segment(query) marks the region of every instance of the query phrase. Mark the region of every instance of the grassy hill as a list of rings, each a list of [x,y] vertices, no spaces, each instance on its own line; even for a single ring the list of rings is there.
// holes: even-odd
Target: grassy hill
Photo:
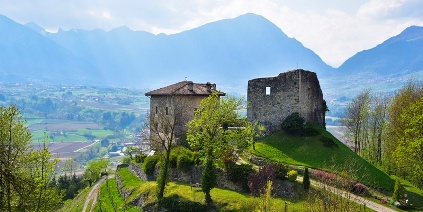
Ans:
[[[315,128],[320,134],[316,136],[295,136],[282,132],[278,132],[263,138],[255,144],[255,151],[251,147],[250,152],[256,155],[264,157],[274,161],[290,164],[311,167],[313,168],[327,170],[331,172],[340,172],[345,171],[349,173],[350,177],[374,188],[382,188],[392,191],[393,189],[394,181],[385,173],[369,163],[357,155],[323,128],[315,126]],[[325,147],[319,139],[324,136],[330,138],[339,146],[337,147]]]

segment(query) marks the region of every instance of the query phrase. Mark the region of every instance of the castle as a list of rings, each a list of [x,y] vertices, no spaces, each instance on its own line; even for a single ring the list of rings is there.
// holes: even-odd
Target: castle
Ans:
[[[316,73],[300,69],[296,69],[288,72],[282,73],[275,77],[253,79],[248,81],[248,89],[247,98],[248,102],[247,113],[247,119],[252,122],[258,122],[266,127],[268,133],[276,131],[280,129],[280,124],[292,113],[297,112],[308,122],[316,123],[324,127],[325,106],[322,93]],[[154,122],[156,117],[162,120],[173,119],[176,128],[174,131],[176,139],[187,132],[186,123],[194,118],[194,111],[198,108],[202,99],[207,97],[217,91],[220,97],[226,94],[216,90],[216,85],[211,83],[201,84],[190,81],[183,81],[178,83],[146,93],[145,95],[150,97],[150,124]],[[178,118],[175,117],[179,114]]]
[[[268,132],[273,132],[280,129],[280,125],[285,118],[296,111],[308,122],[316,123],[324,127],[325,109],[323,96],[316,73],[300,69],[296,69],[288,72],[282,73],[275,77],[261,78],[253,79],[248,81],[248,86],[247,99],[249,103],[247,109],[247,119],[252,122],[258,122],[266,127]]]

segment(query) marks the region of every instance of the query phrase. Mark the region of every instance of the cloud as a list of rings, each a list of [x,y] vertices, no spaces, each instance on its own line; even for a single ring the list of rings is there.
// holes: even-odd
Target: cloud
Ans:
[[[370,1],[362,5],[358,12],[358,16],[364,18],[379,20],[395,19],[412,18],[417,18],[421,19],[423,12],[423,1],[419,0],[370,0]]]

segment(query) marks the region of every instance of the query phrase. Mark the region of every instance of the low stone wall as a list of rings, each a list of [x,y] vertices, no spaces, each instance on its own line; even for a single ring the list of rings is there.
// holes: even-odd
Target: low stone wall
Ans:
[[[171,169],[170,180],[183,183],[192,184],[198,183],[201,184],[202,171],[204,170],[204,166],[200,166],[196,167],[192,167],[191,170],[185,172],[177,169]],[[272,193],[276,196],[287,198],[297,198],[298,194],[295,192],[295,188],[296,184],[289,181],[275,180],[273,184],[273,188]],[[247,192],[241,188],[243,187],[229,180],[228,179],[226,172],[220,169],[215,170],[217,177],[217,187],[236,191],[241,192]],[[132,172],[143,180],[157,180],[157,171],[156,169],[153,175],[146,175],[139,164],[131,163],[128,168]],[[123,198],[127,198],[131,195],[131,191],[125,190],[121,185],[120,176],[116,175],[116,180],[119,190]],[[141,196],[136,198],[133,202],[134,205],[142,207],[143,203],[143,196]]]
[[[170,181],[174,181],[183,183],[192,184],[198,183],[201,184],[202,179],[202,173],[204,169],[204,166],[196,166],[198,167],[193,166],[189,171],[183,171],[179,169],[174,168],[170,168],[170,176],[169,174]],[[243,191],[242,186],[235,183],[229,180],[227,176],[226,172],[220,169],[214,169],[217,177],[217,187],[237,191]],[[140,178],[141,180],[148,181],[153,181],[157,179],[159,167],[156,164],[156,169],[152,175],[147,175],[143,170],[141,164],[136,164],[131,162],[128,167],[130,171]]]

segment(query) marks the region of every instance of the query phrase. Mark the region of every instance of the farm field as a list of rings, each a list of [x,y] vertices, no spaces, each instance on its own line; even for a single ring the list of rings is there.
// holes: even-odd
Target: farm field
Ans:
[[[52,119],[32,118],[27,120],[27,125],[32,135],[32,141],[37,142],[45,140],[48,135],[48,141],[53,142],[67,142],[74,141],[99,140],[103,139],[107,136],[113,134],[113,131],[109,130],[104,130],[103,127],[95,123],[89,122],[72,121],[68,120],[56,119]]]
[[[52,142],[48,143],[48,147],[50,152],[53,154],[51,158],[58,158],[62,160],[72,157],[74,158],[79,154],[78,150],[89,147],[91,145],[95,143],[97,141],[85,141],[83,142]],[[34,150],[35,149],[43,148],[42,147],[43,143],[33,143]]]

